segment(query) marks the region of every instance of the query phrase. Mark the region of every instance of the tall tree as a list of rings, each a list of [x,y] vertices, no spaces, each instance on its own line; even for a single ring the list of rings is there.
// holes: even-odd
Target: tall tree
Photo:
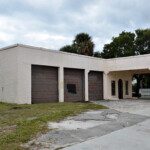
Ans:
[[[80,54],[84,55],[93,56],[94,48],[94,43],[92,42],[92,38],[86,33],[80,33],[76,35],[74,41],[73,39],[73,43],[72,45],[68,45],[61,48],[60,51],[64,51],[67,52]]]
[[[106,58],[111,58],[122,57],[135,55],[136,47],[134,43],[135,39],[135,34],[130,32],[128,32],[122,31],[124,32],[120,33],[118,37],[114,37],[113,36],[112,41],[110,44],[106,44],[105,43],[104,48],[101,54],[102,57],[108,59]]]
[[[73,42],[73,46],[77,49],[78,53],[79,54],[91,56],[93,55],[94,47],[94,43],[92,41],[91,37],[86,33],[80,33],[78,34],[77,34],[74,41]]]
[[[150,29],[145,29],[141,30],[143,29],[139,29],[135,31],[136,33],[136,38],[135,42],[137,47],[137,53],[140,54],[149,54],[150,52]]]

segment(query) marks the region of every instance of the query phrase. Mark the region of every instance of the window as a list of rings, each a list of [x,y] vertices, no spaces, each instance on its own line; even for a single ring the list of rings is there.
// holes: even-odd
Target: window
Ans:
[[[115,87],[115,81],[112,81],[111,84],[111,90],[112,96],[115,96],[116,92]]]
[[[76,93],[76,85],[74,84],[67,84],[67,89],[69,93],[77,94]]]
[[[125,82],[126,90],[126,95],[128,95],[128,81]]]

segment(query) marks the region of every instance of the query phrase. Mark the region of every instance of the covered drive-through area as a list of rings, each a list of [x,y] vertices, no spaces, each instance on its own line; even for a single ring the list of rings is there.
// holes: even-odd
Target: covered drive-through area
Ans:
[[[150,75],[150,70],[148,69],[139,69],[135,70],[126,70],[118,71],[114,71],[107,73],[107,87],[109,90],[107,92],[107,97],[104,97],[110,100],[127,99],[136,99],[141,97],[139,96],[134,96],[133,91],[133,81],[134,83],[133,79],[135,78],[133,78],[135,74],[137,75],[146,74]],[[142,85],[139,87],[142,88]],[[105,75],[106,77],[106,74]]]

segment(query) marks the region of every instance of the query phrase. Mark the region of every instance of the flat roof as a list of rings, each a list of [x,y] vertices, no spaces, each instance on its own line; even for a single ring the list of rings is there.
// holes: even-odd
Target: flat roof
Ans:
[[[106,60],[104,58],[100,58],[91,56],[84,55],[72,53],[60,51],[58,50],[54,50],[46,48],[33,46],[21,44],[17,43],[17,44],[12,45],[1,48],[0,51],[7,50],[12,48],[19,47],[29,48],[37,50],[47,51],[56,53],[68,55],[72,55],[80,57],[82,57],[90,59],[101,60]]]
[[[93,59],[104,60],[109,60],[124,59],[135,58],[139,57],[143,57],[150,56],[150,54],[137,55],[133,56],[121,57],[115,58],[111,58],[107,59],[101,58],[90,56],[89,56],[78,54],[66,52],[55,50],[50,49],[41,47],[32,46],[18,43],[16,44],[15,44],[1,48],[0,47],[0,51],[6,50],[16,47],[22,47],[34,49],[48,51],[56,53],[60,53],[69,55],[73,55],[81,57]]]

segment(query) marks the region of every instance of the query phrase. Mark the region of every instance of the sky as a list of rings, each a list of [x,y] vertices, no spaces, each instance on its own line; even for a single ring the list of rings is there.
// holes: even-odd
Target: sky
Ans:
[[[59,50],[62,46],[71,44],[76,34],[83,32],[87,33],[91,36],[93,41],[95,44],[95,51],[102,51],[104,44],[111,42],[112,37],[117,36],[123,31],[129,31],[133,32],[137,29],[141,29],[150,28],[150,0],[0,0],[0,48],[10,45],[18,43],[34,46],[42,47],[57,50]]]

